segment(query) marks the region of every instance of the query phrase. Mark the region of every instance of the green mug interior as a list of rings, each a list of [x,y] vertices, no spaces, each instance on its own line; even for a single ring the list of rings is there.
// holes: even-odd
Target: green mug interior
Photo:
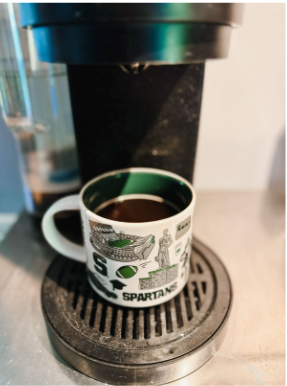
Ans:
[[[173,177],[167,175],[150,172],[141,171],[139,172],[129,171],[106,176],[88,185],[83,194],[83,201],[85,205],[90,211],[94,211],[99,206],[107,201],[123,195],[132,194],[146,194],[158,196],[171,203],[176,206],[181,211],[188,207],[192,200],[192,191],[185,183]]]

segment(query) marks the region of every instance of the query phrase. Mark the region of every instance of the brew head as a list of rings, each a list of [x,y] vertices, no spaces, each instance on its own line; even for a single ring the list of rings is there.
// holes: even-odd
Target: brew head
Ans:
[[[134,71],[141,69],[147,64],[173,64],[202,62],[210,58],[225,58],[228,54],[231,30],[242,22],[243,4],[191,3],[163,3],[135,4],[131,3],[119,4],[104,3],[98,4],[86,3],[56,3],[52,4],[30,3],[20,4],[20,14],[22,26],[32,28],[38,53],[39,59],[48,62],[63,62],[69,64],[120,64]]]

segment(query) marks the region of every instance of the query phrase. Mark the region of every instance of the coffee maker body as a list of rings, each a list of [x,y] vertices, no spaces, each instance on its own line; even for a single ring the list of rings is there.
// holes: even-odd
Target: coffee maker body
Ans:
[[[196,151],[204,71],[204,62],[208,59],[227,58],[232,28],[241,24],[243,8],[241,4],[178,4],[46,4],[28,3],[20,5],[21,22],[23,27],[32,29],[39,59],[43,61],[66,63],[68,67],[68,76],[81,175],[83,183],[102,173],[115,169],[137,166],[156,167],[174,172],[192,181]]]

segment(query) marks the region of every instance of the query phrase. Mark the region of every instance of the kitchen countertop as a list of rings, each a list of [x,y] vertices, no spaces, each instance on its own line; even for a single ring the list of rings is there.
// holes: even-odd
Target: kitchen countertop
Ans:
[[[225,265],[230,275],[234,293],[234,302],[225,338],[219,350],[209,362],[194,373],[169,385],[258,385],[285,385],[285,199],[283,195],[272,193],[226,193],[206,192],[198,193],[194,221],[193,234],[217,253]],[[87,377],[73,369],[56,353],[49,341],[40,306],[40,292],[41,282],[46,270],[56,254],[44,241],[40,231],[36,231],[27,215],[23,214],[0,245],[0,385],[12,384],[83,385],[102,385],[102,383]]]
[[[6,235],[17,220],[19,216],[17,213],[13,213],[5,214],[0,213],[0,244],[4,239]]]

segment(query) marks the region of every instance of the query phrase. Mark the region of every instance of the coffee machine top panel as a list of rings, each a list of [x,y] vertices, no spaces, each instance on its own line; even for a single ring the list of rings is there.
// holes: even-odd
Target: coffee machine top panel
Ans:
[[[20,8],[21,26],[32,28],[39,58],[43,61],[52,62],[60,62],[70,64],[121,64],[126,65],[138,63],[143,64],[174,64],[200,62],[210,59],[227,57],[232,28],[241,25],[243,13],[243,5],[236,3],[127,3],[82,3],[21,3]]]

